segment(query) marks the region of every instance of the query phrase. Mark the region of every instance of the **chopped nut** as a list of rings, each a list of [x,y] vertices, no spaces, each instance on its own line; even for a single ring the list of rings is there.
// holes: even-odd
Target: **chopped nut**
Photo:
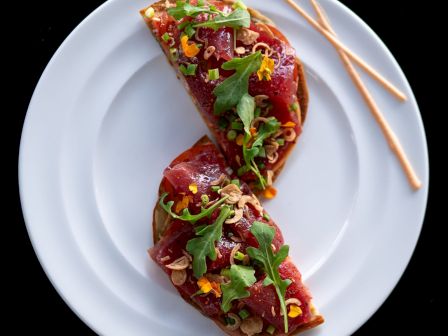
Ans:
[[[291,304],[294,304],[298,306],[301,306],[302,304],[300,300],[296,298],[290,298],[285,301],[285,305],[287,306]]]
[[[219,249],[216,247],[215,246],[215,251],[217,255],[217,258],[220,259],[222,258],[222,254],[221,254]]]
[[[236,52],[236,53],[242,55],[240,54],[244,54],[246,53],[246,49],[243,47],[238,47],[233,50]]]
[[[225,174],[221,174],[219,178],[218,179],[211,182],[210,185],[213,186],[221,185],[222,181],[223,182],[226,177],[226,175]]]
[[[285,141],[290,142],[294,141],[296,138],[296,133],[294,129],[292,128],[285,128],[283,131]]]
[[[256,198],[255,196],[243,195],[238,202],[238,208],[240,208],[241,209],[245,207],[246,203],[248,203],[252,205],[260,214],[263,212],[263,209],[260,203]]]
[[[182,256],[171,263],[164,266],[166,267],[173,270],[183,270],[187,269],[190,263],[190,262],[186,256]]]
[[[272,164],[276,162],[277,162],[279,155],[276,151],[275,153],[271,155],[267,155],[268,161],[268,162]]]
[[[182,249],[182,254],[183,252],[184,256],[186,256],[191,263],[192,261],[192,256],[186,251]]]
[[[271,244],[272,251],[275,252],[276,252],[276,246],[273,244]]]
[[[256,42],[256,41],[260,35],[259,33],[246,28],[242,28],[238,31],[237,36],[237,40],[242,41],[243,44],[246,45],[250,45]]]
[[[236,155],[235,158],[235,160],[239,167],[240,165],[241,167],[241,160],[239,155]]]
[[[235,242],[238,243],[244,242],[242,241],[244,240],[240,237],[235,236],[231,236],[230,239]]]
[[[248,336],[252,336],[256,334],[261,333],[263,329],[263,320],[258,316],[251,316],[242,321],[240,328],[242,332]]]
[[[242,193],[242,192],[239,187],[234,184],[230,184],[222,188],[220,192],[221,196],[230,196],[224,201],[228,204],[235,204],[241,199]]]
[[[204,59],[207,60],[215,53],[216,49],[214,46],[209,46],[204,52]]]
[[[241,220],[241,219],[243,216],[243,209],[235,209],[235,213],[234,217],[230,218],[225,221],[225,224],[234,224]]]
[[[187,274],[185,270],[184,269],[182,270],[173,270],[171,274],[171,281],[172,281],[174,285],[179,286],[183,285],[185,282],[187,278]]]
[[[271,313],[274,318],[276,315],[275,309],[274,306],[271,306]]]

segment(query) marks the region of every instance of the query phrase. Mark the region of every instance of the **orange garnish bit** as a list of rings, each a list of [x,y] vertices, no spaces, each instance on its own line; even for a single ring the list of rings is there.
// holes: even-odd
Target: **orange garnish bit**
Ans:
[[[215,282],[211,282],[205,277],[201,277],[197,282],[197,284],[201,291],[205,294],[211,292],[218,298],[222,295],[220,284]]]
[[[236,142],[238,146],[242,146],[244,142],[244,136],[241,134],[237,136],[236,141]]]
[[[289,121],[287,122],[286,123],[282,125],[282,127],[289,128],[294,128],[296,125],[297,124],[291,121]]]
[[[257,132],[257,129],[255,127],[251,127],[250,130],[250,134],[253,136],[255,136]]]
[[[270,186],[265,189],[263,194],[265,198],[269,199],[273,199],[277,194],[277,190],[273,187]]]
[[[194,194],[196,194],[198,192],[198,188],[196,183],[193,183],[189,185],[189,190]]]
[[[192,197],[190,196],[183,196],[182,200],[177,202],[176,204],[175,211],[176,213],[180,213],[183,209],[187,208],[189,204],[192,200]]]
[[[197,43],[188,43],[188,36],[184,35],[181,39],[181,45],[185,56],[189,57],[193,57],[197,55],[200,51],[200,50],[196,44]]]
[[[290,318],[294,318],[299,316],[302,315],[302,310],[299,306],[295,305],[289,305],[290,309],[288,315]]]
[[[275,64],[273,59],[270,59],[266,54],[263,58],[262,64],[257,72],[258,77],[261,82],[264,79],[268,81],[272,80],[271,79],[271,75],[274,71]]]

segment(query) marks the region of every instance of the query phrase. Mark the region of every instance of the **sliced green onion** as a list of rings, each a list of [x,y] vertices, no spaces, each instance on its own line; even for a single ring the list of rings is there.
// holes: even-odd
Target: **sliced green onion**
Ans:
[[[268,221],[270,221],[270,216],[266,213],[264,213],[263,216],[264,219]]]
[[[198,0],[197,5],[199,7],[205,6],[204,5],[204,0]]]
[[[237,175],[240,176],[244,175],[247,171],[248,173],[249,168],[247,166],[244,166],[240,167],[237,171]]]
[[[236,1],[232,6],[233,9],[235,9],[239,8],[245,10],[247,10],[247,6],[240,0]]]
[[[191,24],[185,27],[184,33],[190,38],[194,35],[195,35],[195,31],[196,32],[194,28],[193,28]]]
[[[233,141],[235,140],[237,136],[237,132],[234,130],[229,130],[227,134],[227,138],[229,141]]]
[[[211,190],[215,192],[217,192],[220,188],[220,186],[211,186]]]
[[[263,163],[259,163],[258,166],[259,169],[264,169],[265,168],[265,164]]]
[[[276,329],[273,325],[269,325],[266,330],[266,332],[270,334],[270,335],[274,335],[272,334],[274,333]]]
[[[250,316],[250,314],[246,309],[242,309],[244,310],[241,310],[238,314],[243,320]]]
[[[227,269],[225,268],[221,270],[220,274],[223,276],[231,278],[230,277],[230,269]]]
[[[170,48],[169,52],[170,52],[171,59],[175,62],[178,60],[179,56],[179,54],[177,48]]]
[[[234,258],[241,261],[244,259],[245,255],[242,253],[238,251],[235,255]]]
[[[259,157],[265,158],[266,156],[266,152],[264,147],[260,147],[258,154],[258,158]]]
[[[280,146],[284,146],[285,142],[285,139],[281,138],[277,139],[276,141],[279,145]]]
[[[299,108],[299,104],[296,102],[291,105],[290,106],[290,110],[293,111],[297,111]]]
[[[212,69],[208,70],[209,81],[210,80],[215,80],[219,79],[220,75],[219,70],[219,68],[215,68],[217,69]]]
[[[166,42],[167,42],[169,41],[171,37],[170,36],[166,31],[162,36],[162,40]]]
[[[260,107],[256,107],[255,111],[254,112],[254,118],[256,118],[260,117],[261,112],[261,108]]]
[[[201,194],[201,202],[203,206],[204,206],[209,203],[209,198],[207,194],[203,194],[202,196]]]
[[[231,128],[235,130],[243,130],[243,124],[240,122],[235,122],[235,121],[231,123]]]
[[[231,184],[233,184],[239,187],[240,187],[240,183],[239,179],[233,179],[232,181],[231,179]]]
[[[195,64],[188,64],[188,65],[186,68],[182,63],[179,67],[179,69],[184,75],[185,76],[194,76],[196,72],[197,65]]]

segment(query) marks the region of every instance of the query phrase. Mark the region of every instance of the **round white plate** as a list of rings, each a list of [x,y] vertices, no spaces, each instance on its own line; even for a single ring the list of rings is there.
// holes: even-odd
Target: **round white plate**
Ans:
[[[186,304],[178,295],[167,278],[147,256],[146,249],[152,245],[151,216],[163,170],[175,156],[190,146],[207,131],[189,98],[139,15],[138,10],[148,4],[148,0],[111,0],[92,13],[67,39],[50,62],[33,94],[23,131],[19,166],[21,198],[28,231],[37,254],[49,278],[67,303],[97,333],[107,335],[221,335],[213,323]],[[414,96],[404,75],[388,50],[370,28],[336,0],[321,0],[341,40],[404,91],[410,99],[405,103],[398,102],[367,76],[363,77],[385,115],[399,137],[424,185],[422,190],[413,192],[366,106],[346,73],[333,47],[283,2],[247,0],[247,4],[263,11],[277,23],[296,48],[306,67],[310,89],[311,103],[303,136],[278,181],[279,196],[265,206],[282,228],[293,257],[301,270],[326,323],[308,335],[349,335],[367,320],[383,302],[396,284],[408,263],[419,235],[425,210],[428,186],[428,161],[424,130]],[[312,14],[306,1],[302,5]]]

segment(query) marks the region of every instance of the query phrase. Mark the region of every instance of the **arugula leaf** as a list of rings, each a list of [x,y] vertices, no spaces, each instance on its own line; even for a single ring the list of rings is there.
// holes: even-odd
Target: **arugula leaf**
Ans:
[[[195,17],[202,13],[207,13],[212,14],[221,13],[220,11],[211,9],[205,7],[197,6],[192,5],[187,2],[179,1],[176,2],[176,7],[169,8],[167,11],[169,15],[173,16],[176,20],[179,20],[187,16],[194,17]]]
[[[214,113],[218,115],[225,111],[237,106],[243,96],[248,93],[249,79],[252,73],[256,72],[260,67],[262,59],[261,52],[259,51],[243,58],[235,58],[223,64],[221,69],[228,70],[235,70],[235,73],[224,81],[214,89],[213,93],[217,98],[214,105]]]
[[[254,119],[255,101],[254,97],[250,96],[247,92],[242,97],[240,101],[237,106],[237,113],[243,123],[245,132],[250,135],[250,126],[252,122]]]
[[[229,14],[218,14],[213,18],[207,21],[199,23],[194,25],[194,27],[205,27],[214,29],[215,31],[222,27],[238,28],[245,27],[247,28],[250,27],[251,18],[249,12],[245,9],[238,8]]]
[[[261,147],[263,144],[264,140],[265,140],[277,132],[281,125],[279,121],[274,117],[270,117],[272,118],[268,118],[268,121],[262,124],[259,129],[257,135],[256,139],[253,144],[252,147]]]
[[[217,256],[215,248],[215,242],[221,239],[223,223],[230,214],[231,211],[229,206],[223,206],[217,219],[213,224],[205,226],[203,229],[196,232],[199,237],[191,239],[187,243],[186,249],[193,257],[193,272],[196,278],[200,278],[207,270],[206,259],[207,255],[211,260],[216,260]]]
[[[282,246],[276,254],[273,251],[271,246],[275,233],[275,229],[272,227],[264,223],[255,221],[250,230],[257,240],[259,244],[259,249],[252,247],[247,248],[247,252],[250,257],[262,263],[264,270],[266,274],[266,278],[263,283],[264,286],[273,285],[275,289],[280,302],[281,311],[282,311],[284,319],[284,325],[285,333],[288,333],[288,318],[285,300],[285,295],[287,287],[290,285],[291,281],[290,279],[283,280],[280,276],[278,269],[282,261],[288,256],[289,246],[286,245]]]
[[[233,264],[230,269],[230,283],[221,285],[221,288],[223,296],[221,308],[224,312],[228,312],[232,307],[231,302],[234,300],[239,299],[246,298],[250,296],[250,292],[245,289],[252,285],[256,282],[255,273],[253,267],[239,265]]]
[[[163,193],[160,199],[159,204],[170,216],[176,219],[187,221],[193,224],[199,220],[206,217],[211,215],[226,199],[228,196],[222,198],[217,202],[208,208],[201,208],[201,212],[199,214],[193,215],[190,213],[188,208],[184,209],[181,215],[174,214],[171,209],[175,201],[170,201],[165,204],[163,200],[167,197],[168,193]]]

